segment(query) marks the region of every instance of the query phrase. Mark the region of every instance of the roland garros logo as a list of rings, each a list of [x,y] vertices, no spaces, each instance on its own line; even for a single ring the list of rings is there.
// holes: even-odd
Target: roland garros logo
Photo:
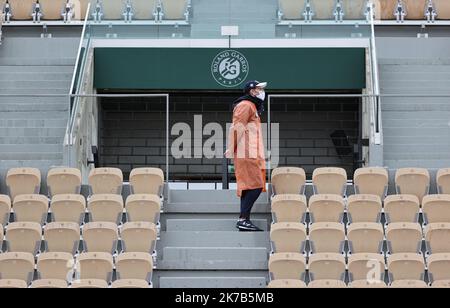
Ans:
[[[237,51],[233,50],[227,50],[219,53],[213,60],[211,68],[212,74],[217,83],[225,87],[234,87],[240,85],[246,78],[248,74],[249,70],[249,65],[247,60],[243,54]]]

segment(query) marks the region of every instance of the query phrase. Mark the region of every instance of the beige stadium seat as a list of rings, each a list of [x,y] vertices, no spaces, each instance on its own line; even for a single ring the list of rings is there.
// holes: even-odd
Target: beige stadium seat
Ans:
[[[427,258],[428,265],[428,272],[431,282],[445,280],[450,280],[450,253],[434,253]]]
[[[385,168],[377,167],[366,167],[357,169],[354,174],[354,186],[355,194],[362,194],[377,195],[383,200],[387,194],[388,182],[388,172]]]
[[[41,178],[41,174],[39,169],[33,168],[27,168],[13,168],[8,170],[6,178],[6,184],[8,188],[12,202],[17,195],[26,194],[39,194],[40,190]]]
[[[387,260],[389,275],[391,282],[397,280],[423,280],[424,277],[425,265],[423,257],[421,254],[413,253],[400,253],[396,254],[392,254]]]
[[[0,195],[0,224],[2,224],[6,226],[9,220],[9,216],[11,211],[11,200],[9,196],[5,195]]]
[[[126,205],[125,205],[127,217],[127,221],[142,221],[151,222],[157,224],[160,218],[161,204],[160,198],[156,195],[144,194],[137,194],[135,195],[129,195],[126,200]]]
[[[305,188],[306,179],[306,175],[304,169],[296,167],[280,167],[273,170],[271,176],[271,181],[274,192],[274,194],[278,195],[287,194],[304,194]]]
[[[28,284],[32,279],[34,271],[34,257],[32,254],[24,252],[9,252],[0,254],[0,279],[15,279],[24,281]]]
[[[59,222],[72,222],[80,224],[84,221],[84,219],[86,208],[86,201],[83,195],[68,194],[64,194],[62,195],[57,195],[52,198],[50,205],[52,220]]]
[[[365,281],[370,284],[380,282],[384,280],[385,268],[385,263],[384,256],[380,254],[376,253],[357,253],[351,255],[348,259],[348,270],[350,281]]]
[[[426,288],[428,287],[424,280],[397,280],[395,282],[394,280],[390,286],[392,288]]]
[[[388,223],[399,222],[418,222],[420,207],[419,199],[413,195],[390,195],[385,198],[384,203],[384,208],[386,219]]]
[[[117,256],[115,264],[116,268],[116,272],[119,279],[138,279],[145,280],[151,283],[151,278],[153,270],[153,261],[152,257],[149,253],[139,252],[130,252],[126,253],[122,253]]]
[[[347,233],[348,239],[349,249],[351,253],[379,253],[383,251],[384,230],[380,223],[352,223],[348,228]]]
[[[280,194],[272,197],[271,204],[272,217],[274,222],[304,222],[306,217],[305,217],[307,206],[306,196],[297,194]]]
[[[274,253],[283,252],[298,252],[303,253],[305,249],[306,237],[306,228],[304,224],[298,223],[291,223],[276,223],[271,225],[270,237],[272,245],[272,250]]]
[[[267,287],[270,288],[306,288],[306,285],[304,281],[296,279],[276,279],[278,280],[274,280],[270,281]]]
[[[55,279],[41,279],[33,281],[30,287],[33,288],[67,288],[68,286],[67,282],[65,280]]]
[[[46,251],[51,252],[62,252],[74,254],[78,251],[78,248],[80,240],[80,235],[79,226],[77,223],[69,222],[53,222],[46,225],[44,229],[44,239],[45,243]]]
[[[438,189],[438,193],[443,194],[450,194],[450,168],[446,168],[444,169],[439,169],[436,176],[436,181]],[[449,11],[450,9],[450,2],[449,4]]]
[[[421,20],[425,19],[425,11],[428,0],[403,0],[407,14],[405,18],[405,19],[416,20]]]
[[[155,0],[132,0],[132,3],[134,11],[133,19],[142,20],[155,20],[156,6],[159,5],[159,1]]]
[[[323,167],[325,168],[316,168],[313,172],[312,178],[313,182],[314,194],[329,194],[346,195],[347,175],[345,169],[341,168]]]
[[[372,222],[376,223],[381,221],[382,205],[380,197],[376,195],[370,195],[361,194],[357,195],[352,195],[348,197],[347,209],[348,211],[349,223],[364,222]]]
[[[42,19],[47,20],[57,20],[62,19],[62,13],[65,8],[65,7],[67,0],[39,0],[39,4],[40,3],[43,16]]]
[[[450,253],[450,223],[433,223],[427,225],[424,230],[427,249],[428,254],[435,253]]]
[[[389,20],[395,19],[394,12],[396,10],[397,4],[397,0],[374,0],[373,2],[375,7],[375,11],[376,19]]]
[[[434,4],[438,15],[437,18],[438,19],[444,19],[449,20],[450,18],[450,2],[446,0],[433,0],[433,4]]]
[[[44,195],[30,194],[25,194],[23,195],[19,195],[14,199],[13,206],[15,221],[24,222],[35,222],[40,224],[44,224],[47,220],[48,208],[49,199]]]
[[[317,280],[327,279],[342,280],[345,275],[346,265],[344,256],[342,254],[332,253],[319,253],[313,255],[309,257],[309,263],[308,267],[309,269],[310,281]]]
[[[392,223],[387,226],[386,231],[386,235],[388,251],[390,254],[399,253],[420,253],[421,251],[423,235],[422,234],[422,229],[419,223]]]
[[[40,249],[41,240],[42,236],[41,226],[39,223],[31,222],[13,222],[15,223],[10,223],[7,229],[5,238],[7,242],[8,246],[8,251],[15,252],[27,252],[35,255]]]
[[[37,268],[38,274],[40,279],[57,279],[65,281],[71,281],[73,273],[74,267],[74,260],[72,254],[68,253],[60,252],[50,252],[39,255],[37,262]]]
[[[312,19],[327,20],[334,20],[334,15],[333,15],[335,8],[335,0],[322,0],[318,1],[316,0],[311,2],[313,2],[313,3],[315,15]]]
[[[425,224],[432,223],[441,223],[450,222],[450,195],[439,194],[437,195],[428,195],[423,198],[422,208],[424,219]]]
[[[33,6],[36,1],[34,0],[9,0],[10,5],[11,9],[12,15],[13,20],[30,20],[33,8]]]
[[[111,288],[148,288],[150,287],[147,281],[139,279],[121,279],[115,281],[111,284]]]
[[[309,238],[310,248],[312,253],[341,253],[344,251],[345,243],[345,229],[343,224],[337,223],[315,223],[310,226],[309,231]]]
[[[162,20],[187,20],[187,18],[186,14],[188,14],[188,0],[161,0],[162,18]]]
[[[89,253],[83,253],[78,256],[76,266],[76,270],[75,279],[85,280],[86,279],[99,279],[109,283],[111,281],[113,269],[113,258],[110,253],[100,252],[91,252]]]
[[[155,246],[157,238],[157,230],[156,226],[152,223],[146,222],[126,222],[122,227],[120,231],[121,238],[122,242],[122,247],[125,252],[142,252],[153,253],[155,249]]]
[[[105,280],[99,279],[80,279],[82,280],[78,280],[74,281],[71,285],[71,288],[108,288],[108,284]]]
[[[421,204],[422,204],[422,198],[429,193],[430,180],[430,176],[428,170],[423,168],[401,168],[396,171],[395,178],[395,182],[397,194],[410,194],[414,195],[418,197]]]
[[[349,20],[365,20],[366,18],[365,14],[367,1],[365,0],[345,0],[341,2],[343,3],[344,16],[344,19]]]
[[[112,194],[96,194],[91,197],[88,202],[88,209],[90,217],[90,221],[107,222],[112,222],[118,224],[122,221],[122,216],[124,208],[122,195]]]
[[[91,170],[88,179],[91,191],[91,194],[121,194],[123,181],[123,175],[121,170],[117,168],[96,168]]]
[[[162,170],[158,168],[136,168],[131,171],[129,183],[130,181],[131,192],[134,194],[154,194],[159,196],[162,195],[164,182],[164,174]]]
[[[27,288],[27,284],[24,280],[16,279],[0,279],[0,289],[6,289]]]
[[[76,20],[84,20],[86,16],[86,14],[88,7],[88,5],[91,1],[90,12],[92,12],[92,10],[95,6],[95,3],[90,0],[72,0],[73,9],[74,15],[73,19]],[[91,18],[91,15],[87,17]]]
[[[103,0],[101,1],[103,17],[101,18],[104,20],[116,20],[123,19],[124,5],[124,1],[122,0]],[[95,0],[91,0],[91,13],[95,8],[96,2]]]
[[[302,280],[305,272],[306,266],[306,262],[305,258],[302,254],[298,253],[276,253],[270,255],[269,260],[269,273],[271,280],[284,279],[298,279]]]
[[[81,186],[81,170],[74,168],[54,168],[50,169],[47,175],[47,184],[50,196],[53,196],[63,194],[80,194]]]
[[[306,0],[279,0],[279,11],[282,17],[282,19],[291,20],[296,20],[303,19],[303,14],[305,7]]]
[[[4,225],[0,224],[0,254],[2,251],[3,243],[4,231],[3,226]]]
[[[308,288],[346,288],[347,286],[344,281],[340,280],[330,279],[323,279],[319,280],[315,280],[311,281],[308,285]]]
[[[84,252],[103,252],[112,253],[117,250],[118,233],[118,229],[116,223],[106,222],[91,222],[84,225],[82,231]]]
[[[310,197],[309,202],[309,211],[310,219],[311,223],[322,222],[343,222],[343,217],[345,209],[344,199],[340,195],[326,194],[318,194]]]
[[[365,279],[363,280],[356,280],[349,283],[349,287],[352,288],[387,288],[387,286],[385,282],[383,281],[375,281],[377,280],[371,281]]]
[[[450,288],[450,280],[440,280],[433,282],[431,286],[433,288]]]

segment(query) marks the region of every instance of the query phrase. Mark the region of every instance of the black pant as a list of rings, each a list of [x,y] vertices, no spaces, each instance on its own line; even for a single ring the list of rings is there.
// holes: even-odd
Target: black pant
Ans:
[[[262,191],[262,188],[256,188],[258,189],[244,190],[242,191],[241,200],[241,211],[240,218],[250,219],[250,213],[255,202],[258,198]]]

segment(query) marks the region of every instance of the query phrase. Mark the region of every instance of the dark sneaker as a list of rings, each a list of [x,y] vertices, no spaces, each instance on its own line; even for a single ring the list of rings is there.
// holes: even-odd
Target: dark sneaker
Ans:
[[[262,231],[261,229],[256,226],[249,220],[239,220],[236,225],[237,228],[241,231]]]

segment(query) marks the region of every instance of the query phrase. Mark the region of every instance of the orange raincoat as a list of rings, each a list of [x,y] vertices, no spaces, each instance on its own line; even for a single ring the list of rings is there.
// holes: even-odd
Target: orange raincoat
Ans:
[[[228,149],[226,153],[226,158],[234,158],[235,173],[237,182],[237,195],[241,196],[243,190],[247,190],[261,188],[265,191],[266,181],[265,160],[261,122],[256,106],[250,100],[243,100],[233,109],[233,122],[230,128],[228,142]]]

